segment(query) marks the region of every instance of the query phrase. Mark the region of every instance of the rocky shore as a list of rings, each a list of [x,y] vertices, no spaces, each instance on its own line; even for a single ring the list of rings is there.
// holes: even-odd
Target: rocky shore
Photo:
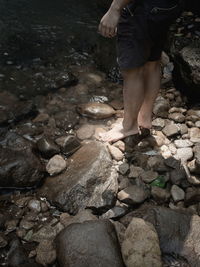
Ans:
[[[154,107],[154,115],[151,135],[143,139],[135,148],[134,152],[125,157],[123,140],[112,144],[104,143],[99,140],[99,133],[109,130],[117,122],[123,118],[122,86],[108,81],[103,73],[91,67],[72,66],[73,76],[77,78],[77,84],[61,88],[44,96],[37,96],[30,100],[20,100],[12,94],[5,91],[0,93],[0,163],[0,184],[2,191],[0,198],[0,266],[20,266],[68,266],[100,266],[104,267],[117,266],[148,266],[200,266],[199,232],[200,212],[199,206],[200,190],[200,109],[193,107],[188,108],[182,95],[174,86],[170,77],[164,72],[163,83]],[[165,53],[163,57],[163,71],[171,63]]]

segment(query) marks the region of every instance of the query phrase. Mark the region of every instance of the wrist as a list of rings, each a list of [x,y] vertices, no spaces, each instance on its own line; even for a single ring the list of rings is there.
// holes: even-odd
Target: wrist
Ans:
[[[115,3],[112,3],[110,7],[110,11],[120,13],[122,8],[119,4],[114,2]]]

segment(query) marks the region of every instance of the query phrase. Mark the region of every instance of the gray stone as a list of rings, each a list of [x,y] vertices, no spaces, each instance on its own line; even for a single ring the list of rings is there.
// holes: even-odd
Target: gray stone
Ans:
[[[191,142],[196,143],[200,143],[200,129],[196,127],[192,127],[194,128],[191,128],[189,132],[190,140]]]
[[[165,126],[165,120],[161,118],[157,118],[152,121],[152,126],[157,130],[162,130]]]
[[[93,136],[95,128],[94,129],[94,125],[86,124],[82,125],[76,132],[77,136],[80,140],[83,140],[91,138]]]
[[[142,203],[143,202],[148,198],[149,194],[150,193],[141,186],[133,185],[121,190],[118,194],[118,199],[123,202],[131,205],[138,204]]]
[[[172,183],[172,184],[179,185],[180,185],[182,181],[186,180],[186,174],[184,169],[177,168],[177,169],[172,170],[170,173],[170,179]]]
[[[147,171],[145,171],[140,174],[140,178],[146,183],[150,183],[156,179],[158,175],[158,173],[151,170]]]
[[[182,190],[184,189],[182,189],[176,185],[173,185],[171,189],[171,194],[174,201],[174,202],[178,202],[179,201],[184,200],[185,196],[185,192]]]
[[[167,118],[168,114],[168,111],[170,107],[169,102],[161,96],[157,97],[157,98],[154,105],[153,112],[156,116],[164,118]]]
[[[188,160],[192,159],[193,155],[193,151],[191,147],[186,147],[184,148],[179,148],[177,149],[176,158],[179,160],[181,160],[181,162],[186,162]]]
[[[55,175],[60,173],[66,168],[67,164],[65,160],[64,160],[62,156],[58,155],[54,155],[48,162],[46,168],[47,172],[51,175]]]
[[[129,169],[129,164],[125,162],[123,163],[119,166],[119,172],[123,175],[125,175]]]
[[[52,241],[48,240],[44,240],[40,242],[36,249],[36,259],[35,259],[37,263],[41,264],[42,266],[46,266],[50,265],[54,263],[56,259],[56,251],[53,245]]]
[[[65,110],[67,111],[62,111],[55,114],[54,117],[56,122],[56,126],[59,128],[63,130],[68,131],[78,124],[79,118],[78,114],[73,110]]]
[[[185,198],[185,202],[186,206],[189,206],[200,202],[200,188],[190,187],[188,189],[187,187]]]
[[[175,140],[174,142],[177,148],[191,147],[193,144],[190,140],[186,139],[185,140],[179,139],[180,140]]]
[[[34,212],[36,213],[40,213],[41,209],[41,205],[40,201],[35,199],[31,199],[28,203],[28,208]]]
[[[43,157],[48,158],[50,158],[56,154],[58,154],[60,151],[59,147],[50,139],[46,137],[43,137],[37,141],[37,145],[38,149],[41,153]]]
[[[151,194],[153,198],[157,203],[162,204],[169,201],[170,195],[170,193],[165,189],[157,187],[158,186],[153,186],[151,190]]]
[[[81,146],[81,144],[76,137],[72,135],[67,135],[69,136],[62,136],[56,139],[56,143],[60,146],[63,153],[67,156],[69,156],[77,151]]]
[[[107,220],[100,220],[96,221],[90,221],[79,224],[80,223],[72,224],[70,225],[61,232],[56,239],[57,256],[60,266],[65,267],[92,267],[96,266],[103,267],[108,267],[112,266],[119,267],[124,267],[124,265],[121,254],[114,226]]]
[[[40,194],[47,197],[48,200],[52,201],[55,205],[72,214],[76,214],[80,210],[84,209],[88,207],[96,209],[111,209],[115,202],[115,198],[118,187],[117,178],[118,175],[116,170],[112,166],[112,161],[108,152],[103,144],[96,142],[92,142],[81,147],[69,160],[69,165],[67,171],[58,176],[47,179],[40,190]]]
[[[176,122],[181,123],[185,121],[185,116],[183,114],[179,113],[172,113],[170,114],[169,114],[168,118]]]
[[[146,222],[142,219],[138,218],[133,218],[125,232],[125,236],[124,240],[122,244],[122,253],[125,264],[128,267],[142,267],[162,267],[161,254],[158,236],[155,229],[151,223]]]
[[[130,165],[130,172],[128,176],[130,178],[137,178],[145,171],[140,167],[132,165]]]
[[[163,131],[164,134],[168,137],[170,137],[178,134],[179,132],[179,130],[176,124],[169,124],[165,126],[162,131]]]

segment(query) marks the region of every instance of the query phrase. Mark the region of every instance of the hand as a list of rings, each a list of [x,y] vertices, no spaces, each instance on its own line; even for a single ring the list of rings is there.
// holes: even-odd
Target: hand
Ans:
[[[102,36],[110,38],[115,36],[117,32],[117,26],[120,16],[120,12],[116,10],[112,9],[109,9],[108,11],[102,18],[99,25],[99,31]]]

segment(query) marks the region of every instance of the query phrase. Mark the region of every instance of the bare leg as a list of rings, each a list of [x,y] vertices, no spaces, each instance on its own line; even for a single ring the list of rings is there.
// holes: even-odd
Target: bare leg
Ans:
[[[160,61],[155,61],[153,62],[147,62],[144,67],[144,77],[145,87],[144,100],[140,109],[138,117],[138,125],[143,127],[146,128],[151,128],[152,124],[152,115],[154,103],[160,88],[161,71],[160,68]]]
[[[114,128],[107,132],[101,135],[101,139],[104,141],[113,142],[123,138],[130,135],[138,133],[138,122],[137,124],[138,113],[144,100],[144,66],[141,67],[124,71],[122,73],[124,81],[123,95],[124,103],[124,116],[123,123],[118,124]]]

